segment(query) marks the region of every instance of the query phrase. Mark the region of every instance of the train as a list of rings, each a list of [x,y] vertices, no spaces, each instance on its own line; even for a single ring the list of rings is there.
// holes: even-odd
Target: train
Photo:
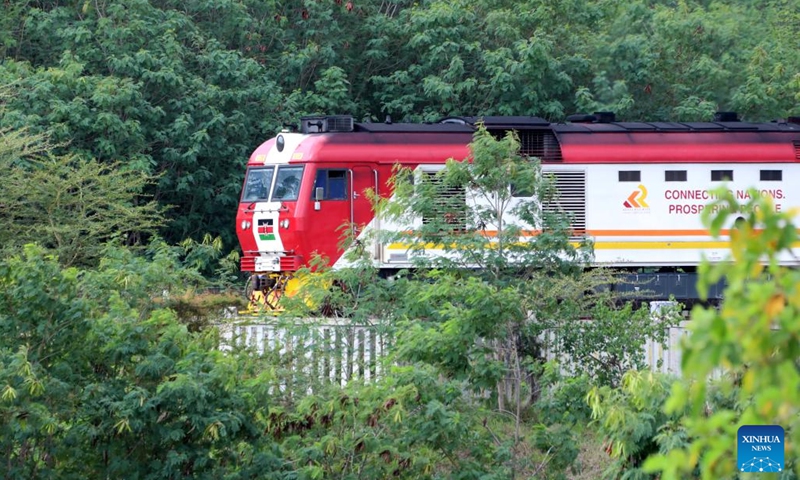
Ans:
[[[357,238],[377,229],[392,229],[375,217],[368,190],[384,199],[393,195],[391,178],[397,166],[425,172],[439,171],[448,159],[464,160],[470,157],[469,145],[479,124],[497,137],[512,129],[519,136],[520,154],[540,159],[542,171],[555,180],[560,206],[571,216],[572,228],[591,239],[594,246],[593,265],[616,267],[655,280],[658,297],[689,298],[695,295],[693,273],[703,258],[721,261],[728,253],[728,240],[711,237],[701,222],[701,212],[713,198],[715,189],[723,185],[744,201],[753,191],[772,198],[775,209],[786,210],[800,206],[800,140],[800,116],[760,123],[742,121],[735,112],[718,112],[710,122],[618,121],[612,112],[573,115],[558,124],[533,116],[449,117],[430,123],[358,122],[348,115],[324,115],[301,117],[299,126],[287,128],[258,146],[249,157],[236,219],[236,230],[242,252],[241,270],[249,274],[247,294],[252,303],[278,309],[281,296],[294,294],[298,287],[297,272],[306,267],[315,255],[321,255],[335,268],[345,262],[338,235],[343,224],[348,224]],[[370,237],[367,247],[377,268],[388,271],[413,267],[407,246]],[[798,265],[799,248],[780,259],[785,265]]]

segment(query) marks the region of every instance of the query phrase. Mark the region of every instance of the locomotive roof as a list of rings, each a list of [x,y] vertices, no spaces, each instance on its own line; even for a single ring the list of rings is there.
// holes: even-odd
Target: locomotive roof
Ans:
[[[800,124],[781,122],[760,123],[740,122],[611,122],[607,123],[581,123],[551,124],[554,132],[575,133],[585,132],[590,133],[598,133],[607,132],[611,133],[642,132],[720,132],[731,131],[735,132],[752,131],[766,132],[789,131],[800,131]]]
[[[765,123],[735,121],[737,115],[719,116],[710,122],[616,122],[613,114],[573,116],[565,123],[553,123],[538,117],[448,117],[433,123],[354,122],[352,115],[303,117],[298,138],[300,151],[293,153],[292,161],[351,162],[359,150],[372,161],[379,163],[395,163],[401,158],[420,163],[436,163],[450,157],[465,158],[469,155],[468,145],[480,121],[492,132],[518,131],[523,154],[538,157],[547,162],[572,163],[752,163],[800,162],[800,117],[791,117],[787,120]],[[261,163],[276,143],[274,138],[266,142],[253,153],[250,160],[256,164]]]
[[[475,131],[475,127],[463,124],[445,124],[423,123],[399,123],[395,124],[377,123],[354,123],[354,131],[358,132],[385,133],[471,133]]]
[[[790,117],[786,120],[763,123],[739,121],[738,116],[735,112],[717,112],[713,122],[637,122],[617,121],[614,112],[596,112],[591,115],[573,115],[567,118],[567,123],[552,123],[545,119],[533,116],[452,116],[443,118],[436,122],[420,123],[393,123],[388,115],[385,122],[355,122],[351,115],[309,116],[301,118],[300,131],[305,134],[358,132],[373,133],[472,133],[481,122],[488,130],[551,131],[557,134],[588,133],[621,133],[644,132],[662,133],[675,132],[695,133],[708,132],[763,132],[800,131],[800,117]]]
[[[640,132],[759,132],[800,131],[800,123],[778,122],[761,123],[741,122],[612,122],[572,123],[551,123],[537,117],[462,117],[464,122],[456,123],[451,116],[442,123],[377,123],[363,122],[355,123],[352,131],[378,133],[473,133],[482,119],[488,130],[551,130],[557,133],[617,133]]]

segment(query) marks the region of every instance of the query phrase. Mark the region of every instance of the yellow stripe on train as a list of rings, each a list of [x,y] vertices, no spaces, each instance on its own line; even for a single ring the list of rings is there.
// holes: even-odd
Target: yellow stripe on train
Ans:
[[[611,242],[594,242],[594,250],[629,250],[633,249],[644,250],[671,249],[717,249],[730,247],[730,242],[726,240],[723,241],[716,240],[712,241],[641,241]],[[443,244],[436,244],[430,242],[423,244],[397,243],[390,243],[386,248],[389,250],[406,250],[413,248],[432,250],[439,250],[443,248]],[[800,248],[800,242],[795,242],[792,248]],[[581,244],[573,242],[571,245],[577,247]],[[450,248],[458,248],[457,244],[452,244]],[[494,245],[493,241],[490,245]]]

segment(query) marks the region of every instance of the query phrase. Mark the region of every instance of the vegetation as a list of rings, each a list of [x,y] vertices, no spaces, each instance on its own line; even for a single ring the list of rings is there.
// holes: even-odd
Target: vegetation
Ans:
[[[662,471],[665,478],[677,478],[696,467],[704,478],[730,477],[737,468],[726,459],[735,457],[736,431],[740,425],[781,425],[786,431],[785,456],[788,467],[798,474],[800,467],[796,460],[800,451],[798,420],[799,403],[796,394],[799,381],[798,360],[800,353],[797,333],[800,328],[800,300],[797,270],[778,266],[778,258],[798,242],[798,235],[793,219],[797,212],[779,212],[770,200],[751,193],[751,199],[741,204],[727,192],[716,201],[720,214],[705,217],[711,230],[718,234],[726,218],[744,214],[744,220],[731,237],[732,262],[706,265],[703,275],[705,286],[724,275],[728,281],[725,303],[720,310],[697,308],[693,313],[692,335],[684,342],[683,368],[691,382],[674,386],[665,407],[669,413],[686,411],[682,421],[690,442],[682,448],[669,450],[662,456],[654,458],[645,466],[652,471]],[[706,380],[719,367],[727,373],[719,383],[721,389],[735,401],[710,411],[704,404],[709,395]]]
[[[143,200],[140,195],[147,183],[147,178],[134,171],[120,169],[120,163],[104,165],[94,160],[80,160],[73,157],[27,159],[0,156],[0,167],[5,172],[4,180],[0,186],[2,225],[0,241],[7,252],[17,250],[26,243],[35,242],[46,247],[66,265],[89,265],[97,262],[105,242],[120,238],[130,245],[140,243],[138,239],[153,234],[164,221],[158,206],[154,201]]]
[[[233,300],[207,291],[238,284],[233,220],[246,158],[256,145],[304,113],[351,113],[358,118],[432,120],[449,115],[535,115],[557,121],[572,113],[612,109],[620,118],[649,120],[702,119],[719,110],[735,110],[751,121],[793,116],[800,97],[799,11],[790,0],[613,2],[337,0],[176,2],[169,0],[80,1],[7,1],[0,20],[0,304],[0,470],[5,478],[386,478],[564,478],[602,469],[606,478],[735,478],[735,431],[740,424],[779,424],[787,431],[785,479],[800,473],[798,412],[798,273],[776,262],[798,240],[792,212],[779,212],[758,194],[741,206],[724,191],[704,215],[714,234],[733,215],[745,218],[732,234],[733,261],[703,267],[704,284],[729,279],[722,309],[694,308],[681,379],[645,372],[641,346],[649,339],[666,342],[665,329],[679,320],[669,312],[657,317],[634,300],[610,295],[611,271],[583,272],[592,245],[576,245],[548,178],[534,161],[520,157],[513,133],[499,140],[480,129],[473,140],[473,163],[451,162],[440,174],[415,177],[399,170],[396,178],[397,204],[375,201],[378,213],[423,228],[391,240],[408,244],[422,270],[384,278],[354,248],[351,268],[316,276],[295,315],[328,313],[342,330],[367,325],[383,339],[387,363],[366,365],[382,375],[366,380],[365,370],[349,372],[346,386],[320,378],[320,354],[306,356],[305,340],[284,351],[238,345],[233,332],[210,325]],[[262,318],[300,339],[311,329],[288,318]],[[433,199],[441,191],[467,193],[473,196],[468,209]],[[581,465],[582,451],[603,450],[603,465]],[[572,361],[544,363],[547,348]],[[429,256],[430,245],[439,246],[447,256]],[[332,348],[353,354],[353,345]]]
[[[152,275],[157,269],[162,283],[179,284],[181,272],[168,256],[158,255],[150,262],[121,262],[130,256],[122,251],[110,251],[98,270],[63,269],[38,247],[28,246],[23,254],[0,261],[0,333],[4,339],[0,351],[0,423],[4,478],[170,477],[189,476],[216,478],[235,473],[249,478],[282,468],[283,463],[273,444],[264,434],[270,402],[264,387],[266,373],[246,356],[229,356],[218,350],[213,335],[191,335],[170,310],[143,307],[159,285]]]
[[[431,121],[449,115],[534,115],[561,122],[568,114],[608,110],[627,120],[708,120],[716,110],[737,110],[746,120],[771,120],[795,114],[800,95],[800,55],[795,42],[800,21],[792,0],[728,2],[685,1],[579,2],[453,0],[382,0],[222,1],[185,3],[168,0],[130,0],[90,2],[23,0],[8,3],[0,16],[0,83],[10,90],[0,127],[26,128],[33,134],[50,132],[55,155],[77,155],[109,166],[117,163],[154,181],[143,192],[167,211],[160,235],[173,244],[190,237],[199,242],[205,234],[221,237],[227,251],[235,247],[234,216],[246,159],[252,150],[286,124],[296,124],[299,115],[311,113],[352,114],[357,118]]]

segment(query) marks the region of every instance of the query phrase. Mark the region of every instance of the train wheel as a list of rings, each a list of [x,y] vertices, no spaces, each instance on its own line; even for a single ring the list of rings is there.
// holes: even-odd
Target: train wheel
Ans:
[[[281,300],[285,294],[287,285],[290,281],[292,277],[289,275],[282,274],[274,278],[274,281],[266,288],[262,289],[263,303],[270,311],[283,311],[284,309],[281,304]]]
[[[245,296],[249,302],[246,313],[255,313],[267,310],[275,310],[277,306],[280,296],[278,292],[281,288],[282,279],[280,275],[268,274],[254,274],[249,277],[245,285]]]
[[[245,295],[249,301],[248,313],[252,313],[264,311],[269,311],[276,312],[285,310],[282,300],[286,297],[293,297],[297,295],[305,283],[305,279],[291,274],[257,274],[251,276],[247,281],[245,287]]]

